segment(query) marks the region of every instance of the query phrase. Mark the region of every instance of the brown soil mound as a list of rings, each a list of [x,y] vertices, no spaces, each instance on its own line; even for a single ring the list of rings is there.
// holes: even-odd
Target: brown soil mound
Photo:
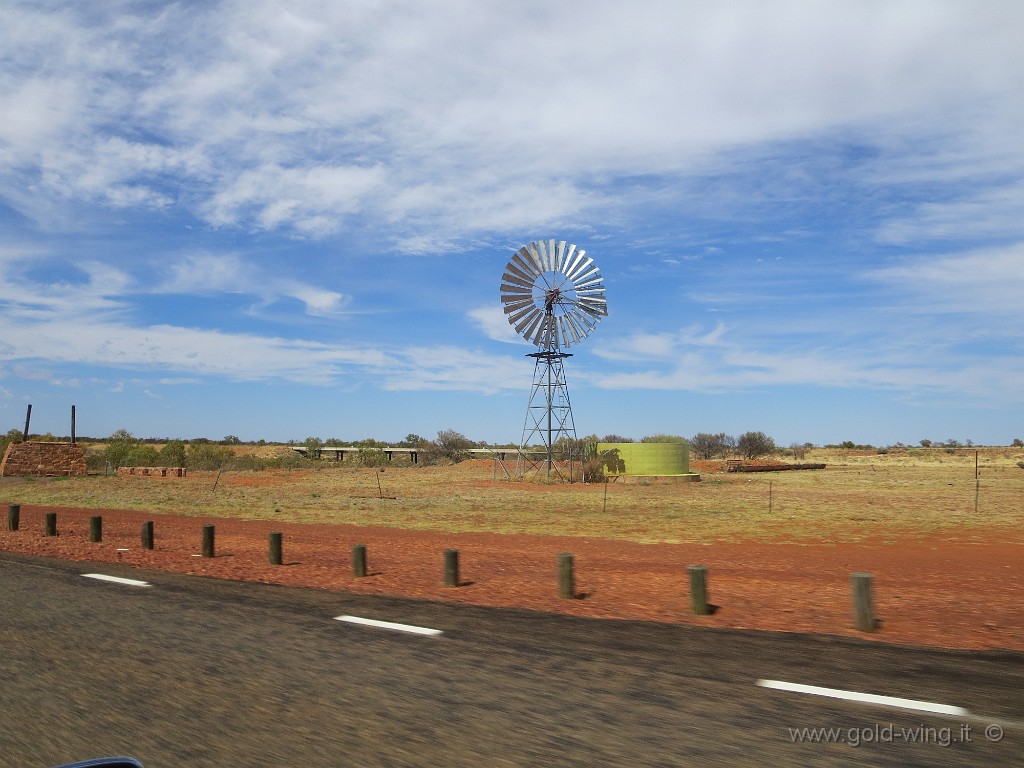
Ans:
[[[700,625],[854,636],[884,641],[970,649],[1004,648],[1024,651],[1024,616],[1019,609],[1019,592],[1007,586],[1024,582],[1024,546],[982,537],[963,544],[942,534],[863,544],[724,543],[698,544],[639,544],[602,539],[410,531],[402,529],[219,520],[124,511],[22,506],[20,531],[0,530],[0,551],[109,563],[213,577],[494,606],[516,607],[600,618],[649,620]],[[853,630],[849,574],[867,571],[875,575],[875,605],[881,628],[871,635]],[[687,565],[708,566],[710,599],[718,608],[712,616],[698,617],[690,613]],[[556,560],[561,551],[575,554],[577,600],[557,597]],[[444,549],[459,549],[461,587],[442,586]],[[356,544],[367,545],[369,577],[352,577],[351,548]],[[268,564],[268,533],[282,531],[285,566]],[[204,524],[216,525],[216,555],[212,560],[199,557]],[[140,548],[141,524],[154,520],[156,548],[150,551]],[[88,542],[90,516],[103,516],[103,543]],[[43,537],[45,511],[57,511],[59,537]]]

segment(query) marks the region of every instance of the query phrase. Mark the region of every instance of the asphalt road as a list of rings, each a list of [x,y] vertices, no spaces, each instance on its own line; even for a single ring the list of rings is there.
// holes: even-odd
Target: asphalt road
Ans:
[[[648,623],[584,620],[523,611],[497,610],[239,583],[0,554],[0,766],[36,768],[107,754],[131,754],[150,768],[189,766],[675,766],[698,765],[905,766],[1020,765],[1024,751],[1024,654],[949,652],[824,637],[716,630]],[[760,678],[954,705],[971,713],[943,716],[759,687]],[[440,629],[441,636],[425,636],[334,621],[345,614]],[[82,577],[94,571],[148,581],[152,586],[141,588]],[[827,743],[800,729],[834,729]]]

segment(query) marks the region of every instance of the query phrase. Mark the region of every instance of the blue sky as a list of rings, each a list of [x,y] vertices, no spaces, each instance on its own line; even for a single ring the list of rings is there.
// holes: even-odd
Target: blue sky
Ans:
[[[531,350],[506,323],[497,295],[501,274],[513,250],[536,239],[563,239],[587,250],[604,273],[610,313],[565,366],[580,435],[765,431],[779,442],[915,443],[922,438],[1005,445],[1024,432],[1024,5],[1016,0],[661,2],[321,2],[0,2],[0,429],[19,428],[33,403],[32,432],[68,433],[71,404],[77,405],[79,435],[105,436],[120,428],[148,437],[399,439],[453,428],[476,440],[515,442],[521,436],[532,373]]]

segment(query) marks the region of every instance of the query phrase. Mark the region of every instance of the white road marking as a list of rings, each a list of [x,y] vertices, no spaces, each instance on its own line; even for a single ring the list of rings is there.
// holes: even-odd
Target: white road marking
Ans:
[[[335,620],[379,628],[387,629],[406,632],[431,636],[437,636],[442,634],[442,630],[397,623],[382,621],[347,615],[335,617]]]
[[[906,710],[961,717],[967,717],[971,715],[966,709],[951,705],[872,694],[771,680],[757,680],[758,686],[779,690],[822,696]]]
[[[90,573],[88,574],[82,574],[83,577],[120,584],[132,586],[145,587],[151,586],[148,582],[96,573]]]

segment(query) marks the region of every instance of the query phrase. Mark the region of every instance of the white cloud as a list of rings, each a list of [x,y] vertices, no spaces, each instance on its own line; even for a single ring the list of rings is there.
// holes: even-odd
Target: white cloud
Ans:
[[[911,258],[898,265],[873,270],[867,273],[868,278],[892,287],[908,298],[904,308],[938,314],[954,312],[993,315],[1017,319],[1016,328],[1002,325],[997,329],[999,333],[1020,336],[1024,323],[1024,242],[1004,247],[974,250],[966,253]]]
[[[530,364],[521,358],[491,355],[480,351],[452,346],[408,347],[400,352],[401,365],[384,379],[384,389],[395,391],[429,390],[466,391],[492,394],[509,389],[521,389],[528,380]]]
[[[28,276],[25,269],[35,264],[46,264],[53,261],[41,252],[14,247],[8,248],[0,247],[0,301],[9,304],[11,314],[23,316],[46,316],[52,312],[99,312],[115,310],[121,307],[116,298],[132,285],[131,277],[120,269],[97,261],[85,260],[63,270],[65,274],[83,278],[75,281],[45,282]]]
[[[1017,184],[979,190],[972,183],[958,199],[941,202],[924,202],[916,205],[910,214],[888,220],[880,227],[877,237],[880,242],[902,244],[940,240],[1000,239],[1010,236],[1019,236],[1021,232],[1021,212],[1024,208],[1024,186]]]
[[[723,344],[722,339],[728,328],[720,322],[710,332],[695,326],[668,333],[638,333],[616,339],[599,342],[595,348],[594,354],[604,359],[618,361],[646,361],[654,359],[672,359],[678,357],[680,348],[718,347]]]
[[[466,314],[467,318],[478,327],[481,332],[488,338],[495,341],[516,344],[526,344],[525,340],[520,336],[510,324],[500,305],[495,302],[494,304],[469,310]]]
[[[79,379],[63,380],[50,369],[16,361],[42,359],[50,365],[99,366],[123,370],[147,370],[162,373],[161,383],[194,383],[202,377],[215,377],[237,382],[283,380],[309,385],[334,385],[348,380],[359,382],[370,379],[387,390],[454,390],[490,393],[521,386],[529,366],[519,357],[498,356],[454,346],[404,347],[389,350],[336,346],[318,342],[161,325],[138,328],[86,318],[70,318],[39,322],[12,322],[10,343],[0,350],[0,358],[14,363],[12,373],[20,379],[45,381],[54,385],[79,386]],[[120,382],[112,391],[122,392],[125,386]]]
[[[293,227],[299,232],[315,236],[331,234],[343,228],[346,216],[358,210],[366,198],[373,198],[385,179],[381,167],[333,167],[313,166],[283,168],[271,165],[252,171],[245,171],[229,181],[216,192],[205,208],[206,218],[215,225],[235,224],[241,219],[253,220],[262,229],[275,229],[283,225]]]
[[[235,334],[162,325],[138,328],[106,322],[75,321],[70,319],[14,325],[10,349],[4,354],[7,359],[14,360],[41,357],[55,364],[100,365],[123,369],[145,368],[163,372],[179,372],[222,377],[236,381],[278,379],[322,384],[335,380],[350,368],[388,369],[397,363],[392,356],[370,349],[338,349],[322,343],[291,339],[262,337],[246,333]]]
[[[841,126],[881,145],[951,133],[986,120],[995,106],[1017,103],[1024,62],[1017,33],[1024,21],[1024,7],[1014,3],[908,2],[641,3],[628,6],[580,2],[495,5],[452,1],[438,6],[402,1],[372,8],[326,2],[277,3],[266,0],[123,14],[118,7],[19,8],[9,12],[0,42],[19,65],[0,78],[0,94],[13,109],[0,132],[0,165],[11,182],[0,192],[31,216],[51,217],[49,194],[130,207],[183,205],[215,225],[288,230],[319,238],[346,229],[357,211],[402,240],[538,227],[575,219],[609,204],[599,185],[620,174],[667,176],[721,170],[721,151],[825,134]],[[997,156],[1023,157],[1013,130],[1024,108],[1017,107],[997,131],[979,137]],[[635,193],[619,187],[615,200],[620,204]]]
[[[837,322],[829,343],[817,335],[812,342],[781,330],[775,333],[747,325],[729,330],[721,324],[705,335],[693,327],[676,333],[635,335],[603,342],[595,351],[596,356],[618,363],[632,363],[641,370],[624,370],[622,366],[594,378],[597,385],[607,389],[643,389],[706,392],[744,392],[766,387],[793,385],[849,389],[887,390],[906,393],[972,393],[985,398],[1013,402],[1021,398],[1019,382],[1024,374],[1024,361],[1008,347],[1003,355],[986,354],[981,362],[971,351],[957,348],[975,332],[967,328],[953,334],[943,334],[948,325],[929,322],[926,327],[894,324],[890,317],[888,329],[872,332],[866,340],[856,341],[844,337]],[[1022,335],[1010,329],[1009,335]]]
[[[268,270],[245,261],[238,254],[189,253],[166,267],[167,279],[152,288],[154,293],[176,293],[198,295],[214,295],[221,293],[255,295],[265,304],[270,304],[283,296],[303,302],[307,315],[328,317],[337,315],[348,307],[351,297],[338,292],[305,283],[283,275],[275,275]]]

